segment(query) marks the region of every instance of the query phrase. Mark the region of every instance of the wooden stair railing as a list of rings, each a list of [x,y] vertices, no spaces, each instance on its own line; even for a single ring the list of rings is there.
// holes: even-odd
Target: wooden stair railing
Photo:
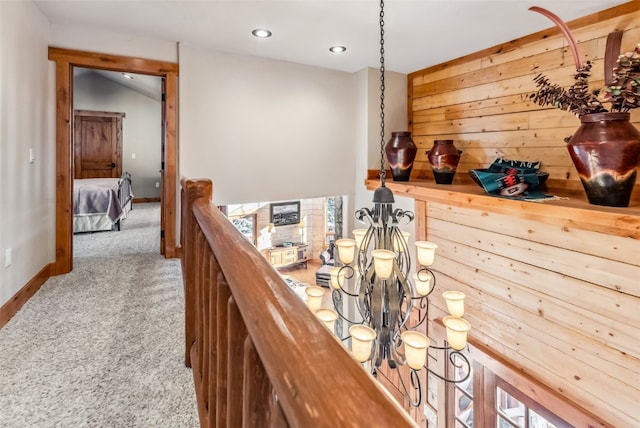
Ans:
[[[186,346],[185,363],[193,372],[201,427],[395,427],[416,426],[409,416],[391,397],[376,380],[359,365],[342,345],[307,308],[253,245],[247,241],[211,202],[213,184],[208,180],[192,180],[182,179],[182,264],[185,292],[185,330]]]

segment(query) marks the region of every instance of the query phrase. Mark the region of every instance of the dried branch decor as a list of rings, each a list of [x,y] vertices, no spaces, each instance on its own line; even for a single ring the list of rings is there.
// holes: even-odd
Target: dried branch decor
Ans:
[[[640,107],[640,43],[632,51],[619,55],[613,67],[612,80],[609,84],[600,89],[589,92],[588,80],[591,75],[592,64],[588,60],[584,65],[580,60],[576,43],[566,23],[548,10],[535,6],[528,10],[540,13],[550,19],[562,32],[567,39],[576,64],[576,72],[573,76],[575,83],[566,89],[551,83],[543,73],[537,75],[534,79],[538,90],[530,96],[533,101],[542,106],[549,105],[559,109],[569,111],[579,116],[595,113],[606,112],[627,112],[631,109]],[[606,109],[603,103],[610,103],[610,108]],[[605,64],[609,63],[605,59]]]

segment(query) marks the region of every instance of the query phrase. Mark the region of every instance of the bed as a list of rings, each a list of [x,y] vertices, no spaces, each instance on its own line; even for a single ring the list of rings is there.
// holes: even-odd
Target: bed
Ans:
[[[126,171],[120,178],[102,178],[74,179],[73,194],[74,198],[73,217],[73,233],[103,231],[116,229],[120,231],[122,220],[132,208],[133,197],[131,175]]]

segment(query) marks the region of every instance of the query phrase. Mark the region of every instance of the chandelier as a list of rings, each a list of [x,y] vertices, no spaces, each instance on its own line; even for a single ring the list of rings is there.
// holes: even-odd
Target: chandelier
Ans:
[[[351,325],[343,342],[350,340],[351,353],[355,359],[370,369],[374,377],[384,361],[391,370],[407,365],[410,369],[408,381],[399,373],[400,383],[409,402],[414,406],[420,405],[422,398],[422,386],[418,373],[423,369],[446,382],[464,382],[470,375],[470,362],[461,352],[465,347],[470,324],[464,318],[464,294],[458,291],[447,291],[443,293],[450,315],[441,319],[446,328],[448,345],[444,347],[433,346],[427,336],[418,330],[428,318],[429,299],[435,289],[436,277],[431,267],[434,261],[437,244],[427,241],[415,241],[419,268],[411,275],[411,258],[408,243],[409,234],[400,229],[401,223],[409,224],[414,218],[413,212],[393,208],[394,198],[392,191],[385,186],[384,147],[385,142],[384,105],[385,77],[384,50],[384,0],[380,4],[380,137],[380,186],[373,194],[373,208],[362,208],[355,212],[356,219],[367,224],[369,228],[353,230],[354,239],[339,239],[335,243],[341,265],[330,270],[333,305],[335,309],[321,309],[320,304],[324,290],[320,287],[307,287],[307,305],[333,331],[337,318]],[[444,352],[456,369],[456,375],[452,378],[434,372],[426,364],[428,349]],[[342,301],[352,302],[346,307],[355,308],[355,314],[347,314]],[[411,316],[415,309],[420,309],[415,320]]]

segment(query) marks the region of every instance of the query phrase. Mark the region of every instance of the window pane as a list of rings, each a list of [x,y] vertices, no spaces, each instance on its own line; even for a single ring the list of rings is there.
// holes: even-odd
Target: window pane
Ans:
[[[250,242],[254,242],[253,231],[253,216],[249,216],[247,217],[240,217],[232,218],[231,220],[234,225]]]
[[[526,407],[519,401],[503,390],[499,387],[497,387],[497,397],[496,402],[498,413],[507,418],[515,424],[515,426],[526,428]]]
[[[532,410],[529,410],[529,428],[557,428],[556,426]]]
[[[327,232],[335,232],[335,198],[331,197],[327,199]]]
[[[465,371],[466,365],[458,357],[454,356],[454,364],[459,364],[463,367],[453,367],[455,381],[456,380],[460,380],[465,378],[467,374],[466,369]],[[455,384],[458,387],[466,391],[469,395],[473,396],[473,371],[471,367],[469,369],[469,375],[467,379],[463,382]]]
[[[471,428],[473,427],[472,420],[468,424],[464,423],[459,420],[456,420],[455,423],[455,428]]]
[[[511,422],[501,416],[498,416],[498,419],[497,428],[513,428],[518,426],[511,423]]]
[[[456,391],[456,395],[455,399],[456,401],[455,416],[459,418],[462,421],[470,425],[472,424],[473,418],[473,401],[470,397],[465,394]]]

